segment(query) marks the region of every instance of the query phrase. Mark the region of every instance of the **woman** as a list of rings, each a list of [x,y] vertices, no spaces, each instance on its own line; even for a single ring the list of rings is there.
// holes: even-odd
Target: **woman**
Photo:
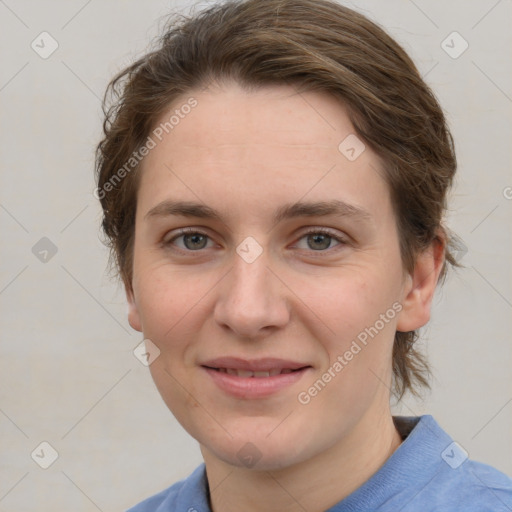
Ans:
[[[493,468],[467,459],[467,453],[445,433],[432,417],[392,417],[389,397],[427,385],[428,365],[414,347],[418,329],[428,322],[432,297],[449,264],[456,265],[452,237],[443,225],[446,197],[457,167],[452,140],[439,104],[402,48],[376,25],[358,13],[328,0],[248,0],[222,3],[170,26],[158,48],[115,77],[110,87],[116,98],[106,115],[105,136],[98,148],[98,195],[104,211],[103,225],[126,289],[130,325],[145,336],[147,363],[164,401],[183,427],[199,442],[205,462],[191,476],[134,507],[131,511],[283,511],[512,510],[511,480]]]

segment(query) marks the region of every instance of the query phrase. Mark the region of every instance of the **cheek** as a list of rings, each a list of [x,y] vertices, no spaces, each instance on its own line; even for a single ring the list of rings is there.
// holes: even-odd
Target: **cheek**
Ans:
[[[134,287],[141,316],[145,321],[143,323],[146,328],[169,329],[175,321],[183,317],[186,311],[188,303],[187,296],[191,294],[194,288],[186,285],[183,277],[164,263],[154,261],[149,254],[147,258],[143,255],[136,260],[134,267]]]
[[[186,295],[189,289],[181,285],[179,281],[170,279],[156,268],[146,268],[136,271],[136,281],[134,285],[138,309],[141,320],[144,336],[153,340],[158,340],[158,345],[161,351],[166,350],[165,341],[172,334],[175,325],[179,323],[186,315],[189,305]]]
[[[345,340],[356,335],[366,327],[373,325],[380,315],[386,312],[397,299],[399,288],[394,280],[387,277],[385,271],[378,268],[373,269],[368,266],[357,268],[343,268],[338,273],[328,276],[325,280],[319,279],[302,281],[301,286],[296,288],[297,293],[316,315],[312,315],[325,333],[330,333],[335,340]]]
[[[167,406],[187,430],[193,426],[188,425],[190,415],[201,410],[201,406],[194,398],[196,394],[189,382],[189,372],[193,365],[193,348],[199,328],[202,311],[201,299],[208,291],[207,283],[200,279],[192,278],[188,275],[171,270],[168,265],[150,264],[137,273],[136,290],[144,337],[153,341],[158,347],[160,354],[149,367],[154,383]]]
[[[191,363],[186,356],[186,349],[196,339],[205,315],[208,299],[208,294],[213,291],[218,280],[213,272],[197,272],[192,275],[190,269],[178,270],[172,268],[166,263],[150,262],[146,265],[140,260],[140,265],[137,269],[134,287],[137,299],[138,310],[141,320],[144,336],[155,342],[163,354],[172,354],[168,361],[179,361],[187,366]],[[175,356],[181,354],[179,359]]]
[[[324,378],[333,384],[328,386],[330,390],[318,401],[326,406],[330,399],[343,402],[349,408],[355,407],[356,396],[363,404],[365,395],[369,400],[382,382],[387,382],[390,377],[391,357],[396,325],[399,286],[392,272],[385,272],[383,268],[366,266],[358,269],[352,268],[346,272],[340,272],[336,278],[310,286],[308,297],[305,301],[317,315],[309,315],[309,329],[315,338],[321,341],[327,357],[323,358],[321,372],[329,372]]]

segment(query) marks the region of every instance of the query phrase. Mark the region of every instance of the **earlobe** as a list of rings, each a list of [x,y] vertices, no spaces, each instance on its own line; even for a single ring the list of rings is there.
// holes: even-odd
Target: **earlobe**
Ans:
[[[142,332],[142,327],[139,314],[137,305],[135,299],[133,289],[128,287],[125,287],[126,296],[128,305],[128,320],[130,325],[133,329],[137,331]]]
[[[429,247],[417,256],[414,271],[406,277],[404,286],[402,304],[403,308],[398,318],[397,325],[397,331],[406,332],[415,330],[423,326],[429,321],[431,305],[438,281],[444,262],[445,243],[444,238],[439,237],[435,239]]]

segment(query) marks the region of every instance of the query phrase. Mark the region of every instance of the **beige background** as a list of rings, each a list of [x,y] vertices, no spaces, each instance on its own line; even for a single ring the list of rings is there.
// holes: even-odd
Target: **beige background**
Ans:
[[[0,293],[0,512],[122,510],[190,473],[202,459],[195,442],[184,432],[164,406],[145,368],[131,353],[142,337],[127,326],[125,301],[119,287],[106,274],[107,253],[99,240],[99,207],[93,196],[93,150],[100,137],[100,101],[109,78],[143,51],[167,12],[186,3],[158,1],[72,1],[0,0],[1,65],[0,70],[1,139],[0,210],[1,254]],[[435,371],[432,393],[421,403],[408,398],[398,411],[411,416],[429,412],[474,457],[512,474],[511,291],[511,233],[512,193],[511,158],[512,66],[510,61],[512,5],[511,1],[371,0],[348,3],[383,24],[409,51],[445,106],[456,141],[460,166],[448,223],[465,241],[468,251],[461,260],[466,268],[451,276],[435,301],[432,323],[425,331],[427,349]],[[40,468],[30,454],[46,440],[60,455],[48,469]],[[440,45],[455,30],[470,44],[467,50],[455,60]],[[44,60],[30,46],[46,30],[60,47]],[[33,246],[46,236],[58,251],[42,263],[33,252]],[[33,457],[48,460],[50,450],[42,446]],[[45,240],[34,251],[49,250]],[[454,40],[455,52],[463,41]]]

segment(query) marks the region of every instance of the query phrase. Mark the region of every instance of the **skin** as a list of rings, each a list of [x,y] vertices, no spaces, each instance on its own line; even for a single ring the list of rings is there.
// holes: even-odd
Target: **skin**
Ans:
[[[130,325],[155,344],[161,353],[149,367],[160,394],[179,422],[199,443],[205,460],[214,512],[243,510],[322,511],[344,498],[374,474],[401,443],[390,413],[391,357],[395,330],[410,331],[428,322],[431,303],[443,259],[443,242],[435,244],[419,255],[413,273],[405,272],[401,263],[396,222],[379,158],[368,146],[355,161],[350,161],[337,149],[340,142],[355,131],[343,105],[327,94],[313,92],[298,94],[289,86],[271,86],[248,92],[231,81],[189,94],[199,103],[144,159],[138,196],[134,248],[133,282],[127,288]],[[230,355],[245,358],[274,357],[304,362],[312,366],[299,381],[265,399],[236,399],[218,388],[201,365],[206,359]],[[308,388],[344,353],[361,331],[372,325],[395,303],[401,304],[402,309],[306,406],[298,402],[297,395]],[[278,207],[299,201],[325,201],[337,199],[366,210],[368,219],[331,216],[298,217],[274,223],[272,217]],[[224,220],[168,215],[146,215],[158,204],[168,199],[198,202],[217,210]],[[249,264],[235,250],[250,235],[264,251]],[[261,458],[252,468],[246,467],[236,453],[250,441]],[[325,227],[346,242],[340,243],[333,238],[322,247],[306,230]],[[209,236],[195,249],[193,234],[173,239],[183,227],[195,228]],[[169,113],[187,101],[188,95],[174,102]]]

